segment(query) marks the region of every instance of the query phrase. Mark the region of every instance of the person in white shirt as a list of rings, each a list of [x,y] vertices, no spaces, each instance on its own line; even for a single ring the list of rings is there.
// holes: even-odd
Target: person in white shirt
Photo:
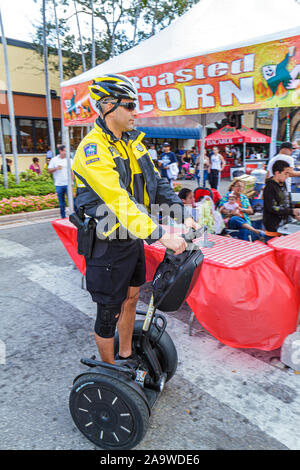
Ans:
[[[270,159],[268,164],[267,169],[266,179],[270,178],[274,176],[272,169],[273,166],[276,161],[280,160],[284,161],[288,163],[290,167],[287,171],[288,171],[291,177],[296,176],[294,177],[300,176],[300,171],[295,171],[294,169],[295,163],[293,155],[292,157],[293,149],[293,145],[289,142],[285,142],[281,144],[279,154]],[[290,177],[285,180],[287,189],[290,194],[291,191],[291,179]]]
[[[65,211],[65,195],[67,194],[68,184],[68,173],[67,169],[66,148],[64,145],[58,146],[59,155],[51,158],[48,168],[48,172],[53,175],[55,185],[59,203],[61,218],[66,218]],[[71,161],[71,167],[72,165],[72,159]]]
[[[155,145],[153,144],[151,144],[150,149],[148,151],[153,161],[156,161],[157,159],[157,152],[155,148]]]
[[[159,165],[158,161],[158,157],[157,152],[155,148],[155,145],[153,144],[152,143],[148,151],[152,160],[153,160],[154,164],[156,167],[157,169]]]
[[[226,164],[224,157],[219,153],[219,149],[217,146],[213,147],[213,153],[210,157],[210,167],[208,171],[209,171],[210,175],[209,179],[211,188],[216,189],[217,191],[220,181],[220,176]]]

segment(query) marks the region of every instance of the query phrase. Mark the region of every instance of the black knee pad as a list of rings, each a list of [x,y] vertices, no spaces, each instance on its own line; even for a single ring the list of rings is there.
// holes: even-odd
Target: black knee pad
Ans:
[[[97,303],[97,316],[95,324],[95,333],[99,336],[103,338],[111,338],[115,336],[116,325],[118,321],[121,310],[121,305],[104,305]]]

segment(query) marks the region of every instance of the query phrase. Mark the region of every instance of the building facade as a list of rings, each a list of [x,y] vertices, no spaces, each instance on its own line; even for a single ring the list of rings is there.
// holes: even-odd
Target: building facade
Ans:
[[[7,38],[8,59],[16,122],[18,157],[18,166],[19,172],[28,169],[34,157],[38,157],[42,166],[45,161],[45,156],[50,144],[48,127],[45,85],[44,64],[43,57],[38,54],[31,43]],[[7,158],[12,158],[12,146],[10,130],[6,80],[3,49],[0,44],[0,112],[6,153]],[[56,146],[62,142],[60,112],[60,92],[59,73],[49,68],[49,78],[52,112]],[[80,140],[81,136],[86,133],[86,129],[75,129],[71,134],[72,139],[71,145],[75,146]],[[58,61],[56,56],[51,55],[51,61]]]

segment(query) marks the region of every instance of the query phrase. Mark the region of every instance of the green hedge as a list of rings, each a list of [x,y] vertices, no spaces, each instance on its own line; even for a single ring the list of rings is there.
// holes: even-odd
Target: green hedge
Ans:
[[[38,196],[41,195],[47,195],[55,192],[55,188],[52,177],[47,171],[48,170],[43,170],[41,176],[39,176],[31,170],[27,170],[20,173],[19,177],[20,183],[16,184],[14,177],[14,175],[8,174],[8,189],[4,188],[4,180],[3,175],[0,175],[0,200],[4,198],[8,198],[21,196],[34,195]]]

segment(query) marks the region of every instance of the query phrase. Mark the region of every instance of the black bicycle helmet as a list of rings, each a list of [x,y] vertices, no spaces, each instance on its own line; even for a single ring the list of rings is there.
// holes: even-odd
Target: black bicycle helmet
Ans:
[[[135,100],[138,98],[136,89],[133,83],[130,79],[123,75],[112,74],[108,74],[101,77],[94,78],[92,85],[89,86],[90,94],[91,98],[97,101],[110,97],[121,101],[121,99],[130,99]]]
[[[154,306],[165,312],[169,312],[178,310],[193,288],[200,272],[204,256],[201,250],[195,244],[193,249],[184,252],[179,255],[175,256],[168,251],[167,249],[163,260],[158,267],[152,282]]]

